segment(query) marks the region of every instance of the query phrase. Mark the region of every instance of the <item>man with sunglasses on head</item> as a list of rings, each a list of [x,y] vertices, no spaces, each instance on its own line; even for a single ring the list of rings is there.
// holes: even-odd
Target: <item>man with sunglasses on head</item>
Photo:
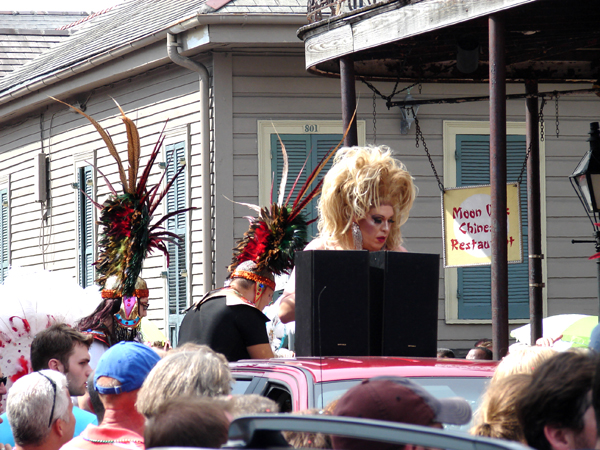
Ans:
[[[52,370],[44,370],[23,376],[13,384],[7,399],[7,411],[16,443],[15,450],[58,450],[73,437],[75,422],[72,403],[67,386],[67,379],[63,374]],[[0,445],[0,450],[9,449],[10,445]]]
[[[90,359],[89,348],[93,338],[89,335],[82,333],[63,323],[57,323],[37,334],[31,345],[31,351],[30,356],[32,368],[35,372],[45,369],[55,370],[66,376],[69,394],[74,397],[85,395],[87,379],[92,370],[89,364]],[[75,418],[75,436],[79,435],[89,424],[97,424],[96,415],[74,406],[73,411]],[[3,422],[0,426],[0,443],[15,444],[6,412],[0,418]]]

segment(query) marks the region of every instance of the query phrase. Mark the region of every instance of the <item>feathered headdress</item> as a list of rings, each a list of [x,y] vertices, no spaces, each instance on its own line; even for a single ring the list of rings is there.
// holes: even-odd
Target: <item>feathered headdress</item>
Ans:
[[[322,183],[322,178],[311,191],[311,186],[323,168],[341,144],[329,151],[309,176],[291,205],[290,201],[306,164],[304,163],[284,203],[285,189],[289,167],[287,153],[282,141],[281,148],[283,156],[283,168],[277,203],[273,202],[271,189],[271,206],[260,208],[259,206],[245,203],[240,203],[258,212],[258,217],[248,217],[251,226],[235,248],[232,262],[228,268],[229,272],[235,275],[236,270],[243,262],[250,261],[256,264],[252,271],[257,273],[268,271],[274,275],[289,274],[294,266],[294,253],[304,248],[307,242],[307,226],[316,220],[307,221],[302,211],[312,199],[319,194]]]
[[[124,192],[119,194],[101,171],[97,169],[104,179],[111,192],[110,198],[101,205],[89,198],[95,206],[101,210],[99,222],[103,227],[99,241],[99,257],[95,264],[99,275],[97,283],[104,288],[107,279],[112,276],[116,277],[117,281],[112,288],[121,297],[135,296],[136,283],[146,256],[157,248],[165,254],[169,263],[168,251],[164,241],[178,243],[181,238],[177,234],[164,230],[163,223],[173,216],[194,208],[188,208],[168,213],[152,225],[152,217],[158,206],[177,177],[186,166],[181,166],[162,192],[158,192],[166,173],[164,172],[159,183],[148,190],[147,183],[151,169],[161,149],[164,139],[162,131],[139,180],[138,175],[141,148],[139,133],[133,121],[126,116],[119,104],[115,101],[121,113],[121,119],[126,126],[128,145],[128,173],[124,169],[122,161],[110,136],[94,119],[79,109],[62,101],[55,99],[71,108],[88,119],[99,133],[117,164],[120,179]]]

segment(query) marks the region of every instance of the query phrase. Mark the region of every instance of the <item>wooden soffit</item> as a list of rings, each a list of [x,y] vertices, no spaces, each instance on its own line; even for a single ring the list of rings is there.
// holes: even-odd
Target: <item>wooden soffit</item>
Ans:
[[[489,73],[488,15],[500,13],[505,16],[506,38],[507,81],[520,82],[526,79],[535,79],[541,82],[591,82],[600,79],[600,9],[596,0],[449,0],[388,0],[321,21],[301,28],[297,34],[305,43],[306,67],[309,72],[325,76],[339,77],[339,58],[348,55],[355,61],[355,74],[370,80],[440,82],[487,82]],[[479,66],[474,72],[467,74],[461,73],[456,66],[458,42],[463,39],[479,42]]]

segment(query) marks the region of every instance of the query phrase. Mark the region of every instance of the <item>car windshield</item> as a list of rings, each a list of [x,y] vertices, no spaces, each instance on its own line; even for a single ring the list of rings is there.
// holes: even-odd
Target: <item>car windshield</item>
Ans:
[[[437,398],[461,397],[466,399],[471,406],[473,412],[475,412],[479,404],[480,399],[490,379],[485,377],[415,377],[410,379],[421,385],[430,393]],[[349,389],[360,382],[362,380],[348,380],[320,383],[315,385],[315,407],[322,408],[331,402],[339,398]],[[471,427],[471,423],[462,426],[450,425],[444,425],[445,429],[461,430],[466,431]]]

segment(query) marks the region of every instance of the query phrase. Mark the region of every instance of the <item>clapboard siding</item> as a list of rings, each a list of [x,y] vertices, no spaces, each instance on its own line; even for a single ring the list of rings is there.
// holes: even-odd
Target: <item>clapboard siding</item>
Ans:
[[[593,95],[580,98],[560,99],[560,139],[555,138],[554,105],[549,102],[545,108],[546,122],[546,187],[548,283],[548,313],[573,312],[594,312],[597,307],[595,284],[595,265],[587,261],[586,255],[594,249],[570,244],[570,238],[590,235],[590,223],[582,218],[582,209],[572,190],[567,178],[587,148],[587,121],[594,120],[596,99]],[[235,201],[256,202],[258,187],[247,178],[249,174],[255,175],[258,165],[258,157],[249,151],[252,143],[256,149],[256,120],[315,120],[340,118],[339,87],[337,80],[314,78],[301,70],[294,70],[293,65],[299,62],[292,56],[284,58],[235,56],[233,62],[234,115],[233,122]],[[389,145],[411,172],[420,191],[409,221],[402,227],[405,243],[411,251],[441,253],[442,245],[441,202],[438,186],[422,147],[415,148],[414,126],[406,137],[399,134],[399,112],[397,108],[388,111],[383,101],[377,99],[377,142]],[[423,105],[419,111],[420,125],[438,173],[443,174],[443,120],[486,121],[489,113],[488,101],[458,105]],[[447,325],[444,320],[443,269],[440,280],[439,345],[454,348],[469,348],[478,338],[491,336],[491,325]],[[421,94],[413,87],[413,97],[426,98],[488,94],[488,85],[436,85],[424,85]],[[367,142],[373,139],[371,91],[357,82],[357,93],[359,97],[358,118],[367,121]],[[509,101],[507,107],[508,121],[524,122],[524,101]],[[234,210],[236,238],[247,229],[247,223],[242,217],[248,210],[235,206]],[[384,93],[391,92],[392,84],[376,83],[377,88]],[[510,85],[507,92],[522,92],[522,86]],[[557,86],[540,86],[540,90],[554,90]],[[579,298],[588,299],[576,302],[571,301]],[[569,263],[568,271],[561,267]],[[259,68],[267,75],[261,76]]]
[[[119,179],[114,162],[96,131],[86,120],[61,105],[52,105],[44,115],[44,152],[49,153],[50,183],[52,202],[49,220],[44,229],[47,235],[44,258],[39,245],[41,217],[40,205],[30,202],[33,191],[31,163],[33,154],[41,150],[38,115],[11,129],[1,131],[0,176],[10,172],[11,178],[12,265],[42,265],[43,259],[47,268],[54,270],[69,270],[75,277],[75,222],[73,189],[70,184],[74,181],[73,154],[95,150],[97,166],[116,187],[120,189]],[[110,97],[115,98],[130,118],[135,120],[140,132],[143,157],[141,163],[142,171],[167,119],[171,128],[199,121],[198,102],[198,76],[169,63],[168,69],[154,71],[152,76],[137,77],[136,83],[123,82],[99,90],[90,98],[86,111],[108,130],[123,160],[126,160],[126,134],[116,106]],[[153,319],[164,318],[162,305],[157,308],[155,301],[162,304],[164,282],[159,273],[164,269],[164,256],[155,253],[146,260],[143,273],[151,288],[151,307]],[[97,193],[100,201],[109,191],[99,173],[97,179]],[[201,284],[201,264],[194,264],[190,274],[195,284]],[[149,184],[158,183],[162,172],[156,167]],[[160,207],[156,217],[164,212]],[[52,132],[51,142],[47,139]],[[201,230],[199,225],[193,229]]]
[[[115,163],[94,128],[85,120],[62,105],[56,104],[43,111],[43,148],[50,156],[52,209],[42,231],[47,234],[43,259],[39,242],[42,222],[40,205],[33,202],[32,156],[42,149],[39,112],[0,130],[0,177],[11,174],[12,264],[17,265],[41,265],[75,275],[75,198],[71,184],[74,180],[73,155],[94,150],[98,167],[115,186],[120,187]],[[221,126],[230,127],[233,162],[221,157],[218,139],[213,149],[216,169],[231,163],[233,201],[257,204],[259,187],[257,120],[341,120],[339,80],[315,77],[304,70],[304,53],[296,49],[280,50],[278,55],[254,49],[250,55],[240,51],[221,57],[226,63],[219,70],[228,70],[232,93],[211,99],[211,129]],[[548,313],[595,313],[597,309],[595,263],[586,259],[594,251],[591,244],[570,244],[571,238],[589,238],[591,227],[567,179],[586,149],[589,124],[597,114],[597,96],[560,98],[560,138],[555,138],[554,105],[550,101],[545,108],[546,227],[547,233]],[[192,301],[204,294],[202,255],[202,173],[200,147],[202,143],[197,75],[170,63],[148,73],[95,89],[85,111],[107,128],[119,150],[122,160],[126,159],[126,132],[111,97],[115,98],[130,118],[135,120],[142,138],[143,167],[167,119],[170,127],[189,126],[191,206],[199,207],[190,213],[190,269]],[[403,228],[404,243],[410,251],[441,254],[442,234],[440,192],[422,146],[415,147],[415,125],[406,136],[399,135],[400,115],[398,108],[386,109],[384,100],[376,99],[377,144],[388,144],[414,176],[419,193],[409,220]],[[488,119],[489,102],[468,104],[425,105],[418,110],[420,125],[438,173],[443,174],[443,120],[483,121]],[[491,326],[484,324],[445,324],[444,273],[442,269],[439,282],[438,334],[440,346],[467,349],[479,338],[491,336]],[[151,289],[150,317],[164,328],[164,280],[160,276],[165,264],[162,254],[154,254],[145,261],[144,274]],[[224,200],[218,190],[214,195],[218,207],[217,216],[226,210],[235,218],[227,236],[217,234],[222,247],[218,254],[227,255],[235,240],[247,230],[248,223],[244,216],[253,214],[247,207]],[[434,84],[411,89],[414,98],[487,95],[488,85]],[[357,117],[366,122],[367,143],[374,141],[372,92],[359,81],[356,86],[359,99]],[[507,116],[509,121],[524,122],[524,101],[508,101]],[[95,189],[101,202],[109,191],[99,173]],[[374,83],[381,92],[390,94],[394,83]],[[149,184],[159,183],[162,172],[156,167]],[[231,261],[221,255],[215,264],[223,268]],[[509,84],[507,92],[523,92],[523,86]],[[540,86],[540,91],[564,88],[560,86]],[[211,59],[204,58],[205,63],[212,72]],[[218,114],[224,110],[232,117]],[[157,218],[165,211],[159,207]]]

